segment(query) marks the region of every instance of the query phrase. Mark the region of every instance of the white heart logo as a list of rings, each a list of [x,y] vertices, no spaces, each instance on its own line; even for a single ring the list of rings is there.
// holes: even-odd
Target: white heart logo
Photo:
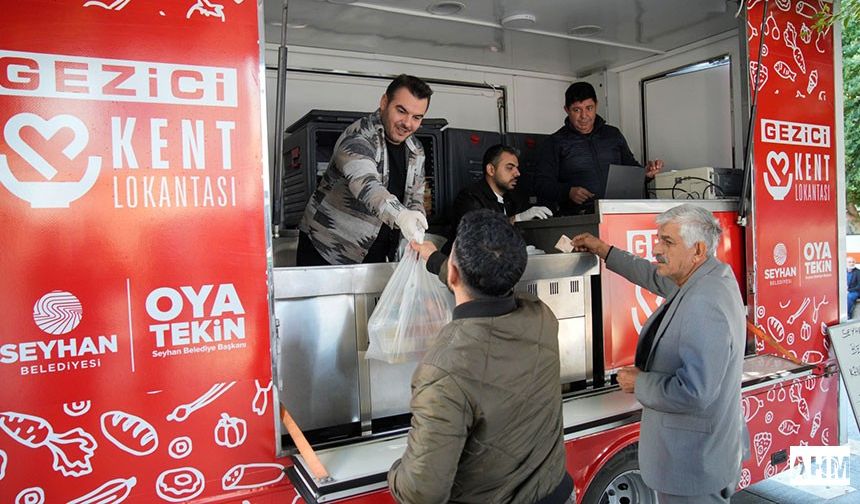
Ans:
[[[59,115],[47,120],[35,114],[29,113],[19,113],[9,119],[4,128],[4,138],[9,146],[44,177],[46,181],[24,182],[17,179],[10,169],[5,155],[0,155],[0,182],[11,192],[20,198],[29,202],[32,208],[67,208],[71,202],[79,198],[89,191],[96,182],[101,165],[101,157],[89,156],[86,170],[81,180],[74,182],[51,182],[58,172],[46,159],[32,148],[21,136],[21,130],[25,127],[32,127],[48,141],[60,130],[67,128],[73,132],[73,138],[61,152],[70,160],[74,160],[88,144],[89,138],[88,129],[82,121],[74,116],[66,114]]]
[[[784,199],[790,191],[793,181],[793,174],[789,173],[790,163],[788,155],[784,152],[778,152],[770,151],[766,158],[767,170],[763,174],[763,178],[766,189],[776,202]],[[786,174],[788,176],[783,178]]]
[[[637,333],[641,332],[645,322],[653,313],[656,308],[663,304],[665,299],[649,292],[646,300],[646,292],[641,286],[635,286],[635,296],[638,306],[630,308],[632,322]],[[652,305],[655,307],[653,310]]]

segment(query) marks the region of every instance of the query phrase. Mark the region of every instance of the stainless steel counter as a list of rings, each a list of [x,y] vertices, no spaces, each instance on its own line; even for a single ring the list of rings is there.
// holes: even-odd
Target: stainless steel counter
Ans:
[[[407,444],[407,434],[399,435],[320,450],[316,452],[332,479],[324,482],[313,480],[305,460],[299,454],[293,457],[295,464],[288,471],[289,476],[307,502],[326,502],[386,488],[386,473],[393,463],[402,456]],[[565,442],[635,423],[640,420],[642,407],[633,394],[625,393],[613,386],[595,392],[565,399],[563,403],[563,425]],[[754,394],[761,386],[773,386],[810,375],[812,366],[794,364],[780,357],[769,355],[747,357],[744,362],[743,395]]]
[[[334,440],[340,437],[369,436],[380,432],[374,421],[408,414],[411,376],[418,362],[394,364],[364,359],[368,344],[367,322],[396,264],[356,265],[274,269],[275,315],[278,321],[277,341],[274,347],[279,398],[302,429],[312,433],[312,440]],[[524,275],[514,290],[533,292],[553,310],[559,320],[559,344],[562,364],[561,383],[589,379],[592,373],[591,300],[589,276],[599,274],[598,260],[594,255],[577,253],[530,256]],[[352,425],[345,433],[331,428]],[[437,283],[441,292],[450,295],[444,285]]]

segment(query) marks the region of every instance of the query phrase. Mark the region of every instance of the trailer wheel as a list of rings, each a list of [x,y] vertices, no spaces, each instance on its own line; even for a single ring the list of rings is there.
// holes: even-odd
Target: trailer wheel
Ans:
[[[590,484],[582,500],[582,504],[657,504],[657,493],[647,487],[641,477],[638,464],[638,444],[634,444],[619,452],[603,467]]]

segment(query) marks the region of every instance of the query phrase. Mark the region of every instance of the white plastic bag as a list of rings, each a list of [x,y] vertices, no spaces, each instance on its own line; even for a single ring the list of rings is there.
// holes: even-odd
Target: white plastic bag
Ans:
[[[453,298],[448,291],[435,276],[426,271],[425,264],[414,250],[407,248],[402,258],[385,288],[368,322],[369,347],[365,358],[385,361],[392,364],[415,360],[419,360],[435,341],[441,328],[451,320]]]

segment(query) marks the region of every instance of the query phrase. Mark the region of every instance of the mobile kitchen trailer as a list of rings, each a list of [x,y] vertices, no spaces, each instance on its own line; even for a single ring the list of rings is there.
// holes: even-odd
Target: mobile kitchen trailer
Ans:
[[[750,166],[748,199],[700,201],[718,215],[727,230],[718,255],[732,265],[747,302],[752,325],[742,401],[753,453],[743,466],[742,487],[785,470],[788,446],[838,444],[838,380],[825,332],[843,316],[844,174],[842,169],[841,64],[839,30],[813,31],[814,15],[825,2],[748,0],[540,2],[314,1],[258,2],[230,0],[36,2],[6,2],[0,42],[0,220],[3,230],[0,357],[0,497],[15,504],[50,502],[389,502],[384,473],[405,446],[410,365],[389,366],[365,360],[367,318],[392,269],[391,265],[314,268],[280,267],[292,231],[278,219],[289,197],[282,184],[295,159],[279,151],[281,129],[312,109],[370,111],[390,77],[404,71],[427,79],[436,90],[428,115],[464,130],[547,134],[560,126],[563,90],[572,80],[587,79],[599,89],[601,114],[622,129],[638,158],[665,157],[669,168]],[[533,256],[519,288],[541,295],[560,318],[568,469],[574,475],[578,502],[649,502],[652,496],[638,476],[636,454],[640,405],[611,385],[613,369],[631,363],[636,330],[660,300],[603,270],[591,255]],[[649,258],[655,232],[653,217],[677,200],[602,201],[595,216],[556,222],[559,226],[593,230],[612,243]],[[281,425],[278,403],[286,404],[315,447],[330,477],[319,479]],[[536,239],[550,232],[534,223],[523,231]],[[284,27],[289,54],[276,47]],[[448,162],[439,177],[460,168]]]

